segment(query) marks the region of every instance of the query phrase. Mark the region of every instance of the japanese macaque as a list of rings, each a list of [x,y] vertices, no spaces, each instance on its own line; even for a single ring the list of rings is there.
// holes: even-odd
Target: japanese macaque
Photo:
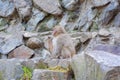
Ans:
[[[59,26],[55,26],[52,33],[53,39],[48,38],[47,42],[48,46],[47,44],[49,50],[52,54],[52,57],[55,58],[62,59],[74,57],[72,56],[76,53],[75,49],[75,46],[72,40],[72,39],[67,33],[64,28],[64,27]]]

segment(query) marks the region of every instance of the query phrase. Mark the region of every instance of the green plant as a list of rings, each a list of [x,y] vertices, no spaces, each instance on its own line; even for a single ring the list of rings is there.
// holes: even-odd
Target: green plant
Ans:
[[[24,73],[23,74],[22,78],[19,80],[31,80],[32,74],[32,70],[29,68],[25,66],[23,66],[22,69]]]

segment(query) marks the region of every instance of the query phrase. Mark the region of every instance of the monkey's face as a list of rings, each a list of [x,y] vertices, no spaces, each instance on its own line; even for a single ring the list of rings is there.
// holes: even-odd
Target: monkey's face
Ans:
[[[53,29],[52,35],[55,37],[59,35],[60,34],[64,33],[63,28],[60,26],[55,26]]]

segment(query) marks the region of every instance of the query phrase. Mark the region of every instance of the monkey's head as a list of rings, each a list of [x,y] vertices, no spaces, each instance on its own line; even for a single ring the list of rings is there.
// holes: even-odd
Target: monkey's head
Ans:
[[[61,34],[67,33],[66,32],[64,28],[64,27],[57,25],[59,26],[55,26],[53,29],[52,35],[55,37]]]

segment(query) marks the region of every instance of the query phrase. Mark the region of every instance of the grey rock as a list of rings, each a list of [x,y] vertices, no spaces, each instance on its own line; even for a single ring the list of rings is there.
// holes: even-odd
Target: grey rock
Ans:
[[[12,80],[10,79],[20,80],[21,76],[22,78],[23,73],[22,69],[22,65],[20,65],[19,61],[16,59],[1,59],[0,62],[1,66],[0,64],[0,79],[3,80]]]
[[[20,18],[23,19],[31,16],[32,6],[32,0],[14,0],[14,3],[17,10]]]
[[[119,45],[115,45],[103,44],[99,44],[97,45],[92,49],[95,50],[102,51],[111,53],[116,55],[120,55],[120,46]]]
[[[116,16],[119,10],[119,3],[117,2],[111,2],[103,11],[101,15],[100,21],[102,25],[108,25],[112,19]]]
[[[31,49],[23,45],[15,49],[8,54],[8,58],[16,58],[23,59],[27,59],[31,58],[34,54],[35,52]]]
[[[120,21],[119,23],[120,19],[120,11],[116,16],[113,23],[115,27],[120,27]]]
[[[100,29],[98,34],[101,36],[105,36],[106,37],[110,35],[110,32],[106,29],[102,28],[104,29]]]
[[[7,17],[13,14],[15,10],[15,8],[13,0],[3,0],[5,1],[1,0],[0,1],[0,16],[5,17]]]
[[[53,1],[49,0],[33,0],[34,4],[35,4],[40,8],[46,12],[54,15],[60,15],[62,12],[61,8],[60,10],[61,4],[60,6],[59,0],[51,0]]]
[[[21,32],[25,30],[25,27],[20,23],[15,23],[13,22],[15,21],[11,22],[10,26],[6,29],[6,32],[14,34],[18,33],[19,34],[20,33],[21,35]]]
[[[23,31],[23,37],[27,38],[36,37],[38,36],[38,33],[33,32]]]
[[[61,72],[49,70],[36,69],[33,71],[33,75],[32,80],[67,80],[68,74],[65,72]]]
[[[76,5],[78,2],[78,0],[62,0],[63,6],[68,10],[74,10]]]
[[[32,9],[33,14],[31,18],[28,22],[27,25],[28,25],[27,30],[28,31],[34,31],[36,28],[39,22],[45,18],[46,15],[47,14],[35,8]]]
[[[110,0],[104,0],[98,1],[96,0],[92,0],[93,6],[100,7],[98,6],[103,6],[109,3],[110,2],[112,1]]]
[[[3,54],[7,54],[14,49],[19,46],[23,44],[22,38],[23,40],[23,38],[21,34],[17,34],[17,33],[13,35],[11,34],[12,35],[4,34],[3,38],[1,35],[2,40],[0,44],[0,53]]]
[[[57,24],[57,20],[54,19],[56,18],[52,18],[49,20],[48,21],[46,24],[49,29],[51,29]]]
[[[114,55],[110,53],[102,51],[86,51],[88,52],[84,52],[73,57],[72,61],[72,65],[71,65],[75,75],[75,79],[78,80],[110,80],[114,79],[115,80],[119,80],[120,76],[119,78],[120,74],[119,75],[120,70],[119,72],[120,64],[120,56]]]

